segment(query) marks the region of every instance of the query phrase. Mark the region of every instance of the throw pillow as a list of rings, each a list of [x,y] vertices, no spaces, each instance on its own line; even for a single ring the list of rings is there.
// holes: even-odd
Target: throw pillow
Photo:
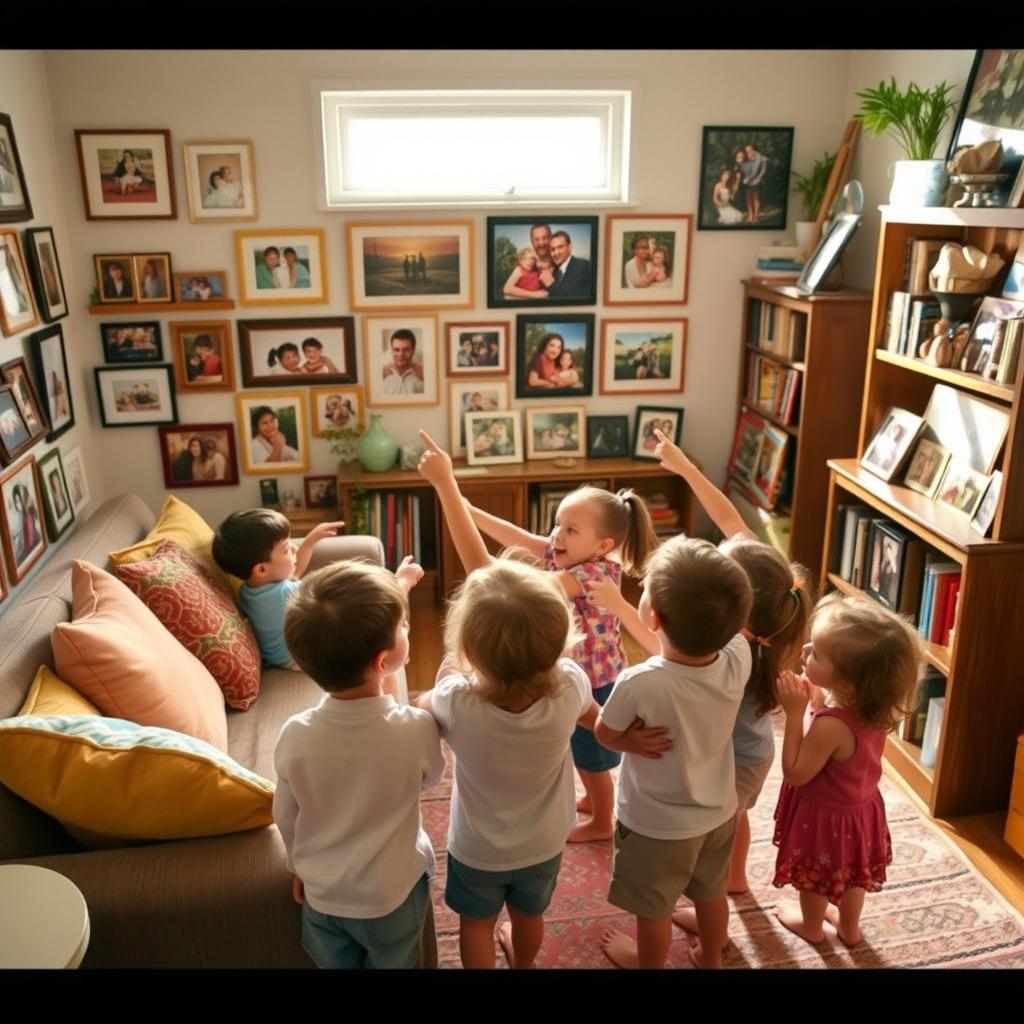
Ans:
[[[23,705],[18,712],[18,716],[37,715],[41,716],[52,715],[100,715],[99,709],[69,685],[62,680],[45,665],[41,665],[37,671]]]

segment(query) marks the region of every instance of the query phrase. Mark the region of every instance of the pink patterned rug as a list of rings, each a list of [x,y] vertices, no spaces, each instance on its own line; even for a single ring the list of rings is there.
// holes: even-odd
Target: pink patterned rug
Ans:
[[[1024,968],[1024,919],[1015,912],[949,841],[914,808],[899,788],[883,777],[882,786],[895,857],[883,892],[867,896],[862,924],[864,941],[852,952],[835,939],[815,948],[785,930],[770,912],[781,901],[795,899],[795,891],[771,886],[776,851],[771,842],[773,812],[781,778],[778,761],[751,816],[753,838],[747,871],[752,893],[731,899],[730,944],[723,956],[726,968],[897,967]],[[597,943],[603,930],[610,926],[632,933],[633,918],[606,902],[611,850],[611,842],[566,846],[556,892],[545,917],[546,933],[536,966],[547,968],[612,968]],[[437,852],[438,870],[432,884],[440,967],[459,967],[458,918],[444,905],[445,859],[451,767],[443,784],[423,798],[424,824]],[[685,934],[677,929],[668,962],[669,967],[692,968]],[[498,966],[508,966],[498,944]]]

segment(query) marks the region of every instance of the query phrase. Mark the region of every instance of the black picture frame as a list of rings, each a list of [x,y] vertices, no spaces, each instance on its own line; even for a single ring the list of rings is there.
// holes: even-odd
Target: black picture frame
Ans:
[[[68,485],[60,451],[54,447],[38,459],[36,465],[38,487],[42,500],[47,533],[51,543],[56,542],[74,523],[76,516]],[[59,513],[56,506],[52,489],[48,484],[52,483],[53,474],[56,474],[59,487],[58,496],[66,503],[64,513]],[[67,519],[61,527],[60,523],[67,515]],[[55,468],[51,468],[51,463],[56,463]]]
[[[99,325],[101,341],[105,362],[112,364],[158,363],[163,361],[163,346],[161,329],[159,321],[126,321],[124,322],[104,322]],[[118,335],[126,331],[134,332],[140,329],[152,331],[152,339],[155,347],[151,349],[147,346],[136,350],[134,339],[130,347],[124,346],[124,335],[119,340]]]
[[[134,366],[98,366],[93,369],[102,426],[108,428],[169,425],[178,423],[173,365],[169,363],[154,364],[145,363]],[[132,410],[112,410],[108,408],[102,385],[104,378],[136,374],[154,374],[160,371],[164,376],[169,402],[169,416],[150,419],[133,419],[122,422],[113,422],[111,414],[115,412],[124,413]]]
[[[806,294],[812,294],[817,291],[839,261],[845,248],[859,227],[862,219],[859,214],[846,213],[837,215],[830,224],[807,261],[796,284],[797,289]]]
[[[676,445],[680,445],[685,410],[682,406],[670,407],[638,405],[636,409],[631,453],[634,460],[658,462],[657,456],[647,453],[647,449],[641,450],[641,430],[643,426],[646,436],[645,415],[650,414],[662,413],[674,418],[674,429],[670,438]]]
[[[265,508],[269,508],[280,509],[280,501],[278,489],[278,482],[276,478],[261,478],[259,482],[261,506]]]
[[[869,536],[869,556],[864,577],[864,589],[867,594],[890,610],[898,611],[907,538],[903,533],[891,527],[884,521],[874,520],[871,524]]]
[[[60,263],[52,227],[26,228],[25,235],[25,253],[30,275],[36,295],[39,312],[44,322],[52,323],[67,316],[69,311]],[[46,276],[46,262],[40,254],[40,242],[45,241],[43,236],[47,236],[51,245],[55,276],[55,280],[49,283]],[[51,303],[51,293],[55,290],[59,292],[60,302]]]
[[[537,399],[577,397],[589,397],[593,393],[595,314],[577,314],[553,313],[549,315],[518,314],[516,318],[515,369],[516,381],[516,397]],[[580,351],[578,326],[584,328],[582,342],[584,365],[580,374],[578,365],[574,366],[581,379],[580,385],[539,387],[528,385],[531,365],[540,354],[538,347],[548,335],[556,335],[563,339],[563,348],[575,353]],[[574,353],[574,364],[578,359]]]
[[[52,442],[74,426],[75,422],[73,402],[67,366],[65,345],[61,325],[58,323],[29,335],[36,389],[51,428],[46,436],[46,442]],[[60,357],[59,361],[62,374],[63,393],[57,392],[47,384],[47,363],[50,363],[51,379],[57,368],[52,357],[48,360],[43,348],[48,346],[52,339],[56,339]],[[61,399],[66,398],[66,420],[59,416]]]
[[[496,216],[487,218],[487,306],[494,309],[581,306],[592,306],[597,304],[597,269],[599,246],[599,218],[595,216],[554,215],[542,213],[530,216]],[[571,257],[565,283],[550,288],[559,293],[536,299],[521,296],[505,296],[504,289],[517,264],[519,250],[530,247],[537,251],[533,238],[533,229],[547,225],[549,237],[565,232],[570,239]],[[588,235],[579,230],[573,237],[575,228],[587,228]]]
[[[610,416],[588,416],[586,425],[587,435],[587,458],[602,458],[628,457],[630,450],[629,418],[625,415],[612,415]]]
[[[9,114],[0,113],[0,193],[7,193],[13,190],[7,186],[5,175],[15,178],[23,199],[22,203],[7,205],[0,204],[0,223],[11,223],[29,221],[34,217],[26,181],[15,137],[12,120]]]

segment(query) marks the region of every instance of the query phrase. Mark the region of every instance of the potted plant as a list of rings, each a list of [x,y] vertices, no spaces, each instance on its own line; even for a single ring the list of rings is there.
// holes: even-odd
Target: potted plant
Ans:
[[[806,250],[813,232],[816,220],[835,161],[836,155],[826,151],[821,159],[814,162],[810,174],[806,176],[796,171],[792,172],[792,191],[800,197],[803,204],[805,219],[795,222],[796,244]]]
[[[890,83],[880,82],[877,88],[869,88],[855,93],[862,102],[857,118],[868,132],[880,136],[888,133],[898,142],[906,157],[893,165],[893,183],[889,199],[890,204],[901,206],[938,206],[944,203],[947,180],[944,160],[932,158],[940,135],[954,107],[950,94],[954,87],[944,81],[924,91],[912,81],[904,92],[899,89],[893,76]]]

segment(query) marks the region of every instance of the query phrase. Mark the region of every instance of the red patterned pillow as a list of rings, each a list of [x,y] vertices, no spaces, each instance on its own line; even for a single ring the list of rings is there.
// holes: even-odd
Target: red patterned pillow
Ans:
[[[233,708],[245,711],[258,696],[260,679],[261,657],[257,641],[250,625],[211,574],[193,555],[174,541],[168,540],[159,545],[149,557],[137,562],[114,566],[115,575],[140,599],[179,642],[202,662],[223,691],[226,703]]]

